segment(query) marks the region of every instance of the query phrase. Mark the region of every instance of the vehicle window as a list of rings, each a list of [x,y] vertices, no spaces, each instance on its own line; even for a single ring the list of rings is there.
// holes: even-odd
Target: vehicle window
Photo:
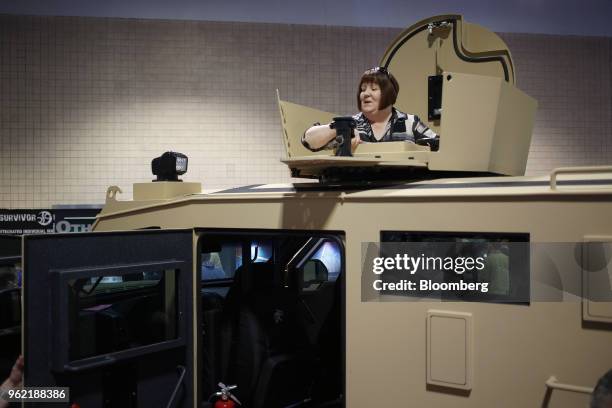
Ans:
[[[201,255],[201,280],[206,281],[210,281],[226,279],[233,279],[235,272],[243,263],[243,256],[242,256],[244,244],[241,241],[221,242],[215,250],[204,248]],[[272,245],[270,242],[255,240],[249,240],[250,252],[250,260],[254,263],[264,263],[270,260],[272,255]]]
[[[0,290],[17,288],[21,286],[21,267],[17,264],[9,264],[7,265],[0,265]]]
[[[436,260],[451,260],[455,261],[477,260],[478,267],[470,268],[463,267],[460,274],[455,270],[441,270],[439,262],[438,268],[427,271],[428,276],[434,276],[439,271],[438,283],[457,283],[461,282],[474,283],[486,283],[487,291],[443,291],[435,294],[447,300],[494,301],[521,303],[528,303],[530,291],[529,252],[529,233],[504,233],[432,232],[381,231],[382,251],[391,250],[392,254],[385,254],[386,257],[395,256],[395,252],[400,251],[430,261],[433,266]],[[407,295],[428,296],[437,291],[420,290],[406,293]],[[385,243],[405,243],[405,246],[385,246]]]
[[[130,274],[122,276],[106,276],[92,277],[85,280],[71,280],[71,289],[80,297],[90,297],[101,294],[120,292],[126,292],[132,290],[145,288],[157,285],[163,276],[163,272],[146,272],[135,274]]]
[[[289,273],[286,284],[290,286],[296,284],[306,287],[310,284],[325,282],[335,282],[341,273],[343,260],[341,241],[337,240],[333,236],[313,233],[274,233],[270,232],[237,234],[229,232],[212,232],[204,234],[200,242],[201,252],[201,281],[206,284],[207,290],[216,286],[215,281],[219,281],[219,285],[228,285],[220,281],[235,279],[237,270],[247,262],[254,264],[267,264],[272,266],[279,275]],[[297,269],[300,273],[289,272]]]
[[[327,270],[328,276],[327,280],[332,282],[336,280],[341,271],[341,255],[339,243],[335,241],[327,240],[326,239],[313,255],[311,259],[316,260],[320,260]]]
[[[337,241],[322,239],[313,241],[313,248],[307,252],[303,259],[298,264],[298,270],[301,275],[301,286],[304,291],[309,291],[318,290],[323,283],[330,282],[335,282],[340,274],[342,266],[341,248]]]
[[[72,312],[69,317],[70,325],[70,338],[69,359],[73,361],[88,357],[134,348],[177,338],[177,270],[161,270],[151,272],[133,273],[120,276],[97,276],[68,280],[70,303]]]

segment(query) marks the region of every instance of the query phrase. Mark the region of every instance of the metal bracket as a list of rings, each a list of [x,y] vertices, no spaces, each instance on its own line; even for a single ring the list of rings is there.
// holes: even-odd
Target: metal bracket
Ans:
[[[109,201],[117,201],[116,198],[117,193],[122,193],[122,190],[117,186],[111,186],[107,188],[106,197],[106,202],[108,205]]]
[[[593,392],[593,388],[591,387],[573,385],[569,384],[565,384],[557,382],[557,378],[551,375],[545,383],[548,389],[554,389],[567,391],[581,393],[590,394]]]
[[[612,173],[612,166],[585,166],[581,167],[565,167],[557,168],[553,169],[550,175],[550,190],[557,190],[557,179],[558,175],[563,174],[574,174],[597,173]]]

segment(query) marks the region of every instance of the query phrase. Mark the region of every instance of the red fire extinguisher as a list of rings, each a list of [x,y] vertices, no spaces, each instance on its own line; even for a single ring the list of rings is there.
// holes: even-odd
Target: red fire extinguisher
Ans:
[[[217,385],[222,389],[214,394],[218,397],[218,398],[214,405],[214,408],[235,408],[236,404],[241,405],[240,401],[232,394],[231,394],[230,390],[236,389],[238,385],[233,385],[227,386],[221,382]]]

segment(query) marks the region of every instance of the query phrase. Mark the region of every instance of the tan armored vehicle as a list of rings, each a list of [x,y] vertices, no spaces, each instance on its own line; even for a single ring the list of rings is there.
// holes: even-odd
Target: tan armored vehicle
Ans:
[[[200,183],[163,181],[134,185],[133,200],[122,200],[117,187],[111,187],[93,233],[24,238],[26,385],[71,387],[71,401],[81,406],[190,407],[210,406],[219,383],[238,386],[230,392],[246,407],[567,407],[586,406],[595,380],[612,366],[612,248],[612,168],[557,169],[548,177],[523,177],[536,103],[515,87],[513,62],[506,45],[493,33],[450,14],[425,20],[402,32],[380,60],[397,76],[403,90],[398,108],[420,115],[442,136],[438,152],[405,142],[373,144],[357,150],[353,157],[335,157],[332,152],[313,154],[298,144],[304,128],[335,116],[286,102],[280,102],[288,165],[295,175],[323,178],[334,182],[257,185],[203,194]],[[367,167],[406,170],[410,181],[344,182],[340,177],[362,174]],[[454,265],[450,270],[401,274],[401,263],[408,255],[412,261],[440,257]],[[176,175],[185,171],[184,155],[166,155]],[[411,278],[427,282],[411,290]],[[331,170],[345,166],[357,172]]]

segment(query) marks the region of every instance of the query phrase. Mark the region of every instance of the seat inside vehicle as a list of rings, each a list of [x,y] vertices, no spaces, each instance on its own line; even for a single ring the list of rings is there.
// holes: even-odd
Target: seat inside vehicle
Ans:
[[[204,398],[215,393],[218,382],[239,386],[232,392],[245,407],[262,407],[317,406],[341,399],[343,379],[343,359],[341,349],[340,303],[337,297],[341,296],[339,269],[330,274],[322,260],[310,260],[327,241],[309,236],[273,237],[264,244],[254,250],[250,242],[235,243],[230,252],[237,253],[236,248],[251,248],[251,258],[243,258],[229,280],[202,280],[202,317],[203,331],[202,386]],[[219,254],[222,263],[227,259],[221,250]],[[334,265],[340,265],[342,260],[334,259]],[[333,255],[339,259],[342,254],[338,251]],[[242,241],[252,240],[247,235]]]

